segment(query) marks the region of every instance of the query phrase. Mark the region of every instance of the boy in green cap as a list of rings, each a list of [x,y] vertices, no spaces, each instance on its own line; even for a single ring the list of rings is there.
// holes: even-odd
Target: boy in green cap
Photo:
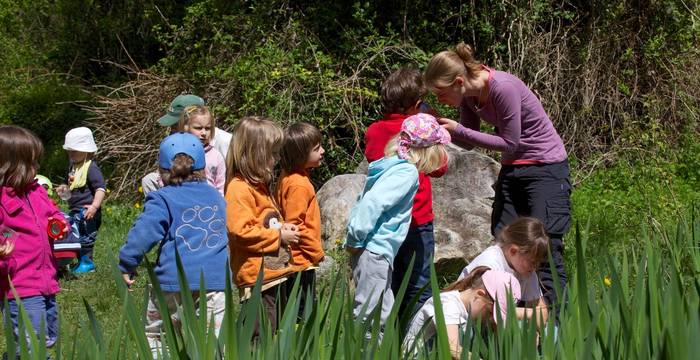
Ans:
[[[205,104],[204,100],[199,96],[191,94],[183,94],[175,97],[167,109],[167,113],[158,120],[159,125],[170,128],[168,134],[171,134],[177,131],[177,126],[180,118],[184,110],[190,106],[203,105]],[[217,150],[226,158],[231,140],[232,134],[224,130],[217,127],[214,132],[214,137],[211,141],[211,145]],[[144,176],[141,181],[144,196],[149,192],[161,188],[163,185],[160,179],[158,172],[154,171]]]

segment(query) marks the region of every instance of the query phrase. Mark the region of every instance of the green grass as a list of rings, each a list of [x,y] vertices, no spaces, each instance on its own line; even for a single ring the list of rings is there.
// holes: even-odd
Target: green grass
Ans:
[[[535,331],[530,323],[516,324],[509,321],[497,335],[491,335],[462,345],[484,358],[616,358],[687,358],[700,352],[699,343],[690,338],[700,332],[700,224],[695,211],[685,209],[673,217],[662,214],[657,222],[640,221],[637,227],[620,229],[620,219],[615,217],[588,216],[591,221],[579,221],[580,229],[572,229],[567,239],[567,266],[569,270],[568,306],[562,312],[559,339],[554,342],[552,323],[542,338],[540,353],[534,345]],[[362,342],[365,332],[377,332],[378,328],[356,322],[352,316],[352,292],[347,280],[347,262],[342,253],[333,253],[337,261],[336,275],[319,282],[319,302],[304,325],[295,326],[292,315],[297,302],[289,301],[290,310],[280,322],[280,331],[275,334],[264,328],[260,342],[253,348],[250,342],[250,320],[256,314],[256,296],[248,305],[240,306],[235,291],[229,292],[225,325],[218,343],[214,341],[205,323],[193,315],[192,304],[185,304],[188,312],[181,335],[166,338],[175,358],[196,357],[212,358],[218,352],[224,358],[367,358],[374,354],[383,358],[400,358],[399,328],[388,327],[382,344],[374,340],[367,343]],[[61,326],[60,344],[49,353],[62,358],[135,358],[139,353],[145,356],[142,318],[145,301],[144,290],[148,282],[149,272],[143,267],[132,292],[128,293],[112,267],[133,220],[141,210],[131,205],[107,205],[95,252],[97,271],[74,279],[61,281],[62,291],[58,297]],[[432,351],[420,357],[443,358],[447,355],[444,338],[440,336]],[[589,199],[575,198],[574,207],[587,208]],[[443,286],[436,275],[432,280],[434,292]],[[576,212],[578,220],[587,215]],[[4,349],[6,336],[0,342]]]

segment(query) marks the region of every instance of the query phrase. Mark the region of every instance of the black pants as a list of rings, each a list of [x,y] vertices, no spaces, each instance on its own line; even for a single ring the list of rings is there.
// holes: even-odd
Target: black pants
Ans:
[[[544,224],[550,239],[550,250],[562,290],[565,290],[567,279],[563,258],[563,237],[569,229],[571,220],[571,205],[570,201],[571,189],[568,160],[552,164],[522,165],[504,165],[499,174],[493,206],[491,231],[494,236],[505,226],[511,223],[519,216],[530,216],[540,219]],[[544,298],[548,305],[556,304],[557,296],[554,287],[554,279],[548,260],[539,265],[538,274]]]
[[[286,296],[287,300],[290,298],[296,279],[299,278],[299,305],[297,317],[297,322],[300,323],[304,321],[304,314],[306,306],[313,309],[316,301],[315,292],[315,285],[316,273],[315,269],[310,269],[308,270],[300,271],[290,276],[284,285],[286,288]]]

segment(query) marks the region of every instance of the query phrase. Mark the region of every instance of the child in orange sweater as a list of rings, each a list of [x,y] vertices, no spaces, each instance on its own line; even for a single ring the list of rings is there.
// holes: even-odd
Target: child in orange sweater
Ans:
[[[300,284],[299,319],[302,319],[306,308],[311,308],[315,302],[315,270],[324,257],[324,252],[321,241],[321,224],[320,211],[314,187],[309,178],[309,170],[319,166],[325,151],[321,145],[321,132],[309,123],[299,122],[288,127],[285,132],[281,157],[282,176],[277,191],[283,217],[290,223],[296,225],[299,230],[299,243],[291,245],[292,265]],[[289,295],[293,288],[294,282],[291,278],[286,285]]]
[[[261,117],[245,117],[236,124],[227,161],[227,184],[225,193],[227,216],[227,228],[229,241],[230,263],[234,282],[238,286],[242,301],[249,299],[262,265],[263,272],[262,301],[273,331],[277,328],[277,321],[281,314],[277,314],[277,306],[284,310],[286,290],[283,286],[286,277],[294,270],[290,263],[289,245],[298,243],[299,234],[295,225],[284,223],[280,211],[268,189],[273,176],[273,168],[278,160],[283,136],[282,129],[272,121]]]

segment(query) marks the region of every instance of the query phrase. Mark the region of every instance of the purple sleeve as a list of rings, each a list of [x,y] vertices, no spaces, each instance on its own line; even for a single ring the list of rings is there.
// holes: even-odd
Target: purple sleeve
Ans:
[[[459,125],[455,131],[458,138],[471,144],[492,150],[504,152],[515,152],[518,146],[521,133],[521,101],[519,91],[511,84],[505,83],[493,92],[493,104],[496,109],[498,120],[498,135],[485,134],[472,127],[467,128],[463,125]]]
[[[94,161],[93,161],[88,169],[87,180],[93,190],[101,189],[106,190],[106,186],[104,178],[102,173],[100,169]]]

